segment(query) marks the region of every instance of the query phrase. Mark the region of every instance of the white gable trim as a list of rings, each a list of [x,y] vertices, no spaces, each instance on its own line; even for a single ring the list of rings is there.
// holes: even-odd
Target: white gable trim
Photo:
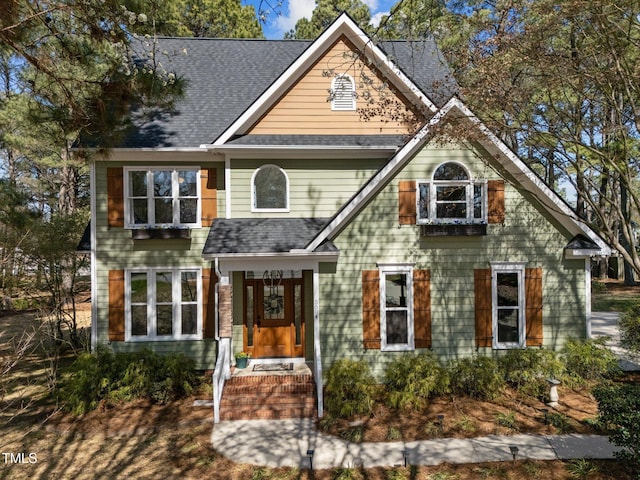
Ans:
[[[343,13],[302,53],[258,99],[215,140],[213,145],[222,145],[235,135],[245,133],[277,100],[282,92],[291,87],[308,69],[312,64],[324,54],[327,50],[341,35],[345,35],[355,46],[375,61],[375,66],[381,70],[396,86],[402,86],[400,92],[432,112],[436,112],[437,108],[429,98],[424,95],[416,85],[394,65],[382,51],[372,43],[370,39],[355,23],[347,14]],[[392,81],[395,75],[396,82]]]
[[[342,228],[380,191],[433,136],[434,128],[455,109],[474,124],[482,134],[479,141],[513,177],[519,181],[524,188],[534,194],[548,212],[552,216],[572,234],[583,234],[599,246],[598,255],[609,256],[612,250],[596,232],[579,219],[567,204],[551,189],[468,109],[458,98],[453,97],[429,121],[354,197],[352,197],[307,247],[311,252]]]

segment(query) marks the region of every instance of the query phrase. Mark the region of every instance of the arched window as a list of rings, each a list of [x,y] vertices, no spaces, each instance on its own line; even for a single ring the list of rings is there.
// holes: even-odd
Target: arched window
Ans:
[[[481,223],[486,222],[486,182],[478,181],[473,181],[466,167],[460,163],[454,162],[447,162],[440,165],[434,172],[431,181],[418,182],[418,223]]]
[[[275,165],[264,165],[256,170],[252,177],[252,210],[257,211],[288,211],[289,183],[288,178],[284,170]]]
[[[332,110],[339,110],[343,111],[354,110],[356,109],[356,105],[355,84],[351,76],[345,74],[334,77],[331,87],[331,106]]]

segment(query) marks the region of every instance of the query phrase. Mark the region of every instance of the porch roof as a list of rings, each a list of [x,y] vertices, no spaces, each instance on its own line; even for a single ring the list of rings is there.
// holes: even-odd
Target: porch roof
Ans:
[[[327,218],[240,218],[236,219],[215,219],[211,228],[203,250],[203,256],[212,256],[242,254],[275,254],[290,253],[304,249],[309,242],[317,235],[327,222]],[[338,249],[331,241],[327,241],[315,248],[314,253],[337,253]]]

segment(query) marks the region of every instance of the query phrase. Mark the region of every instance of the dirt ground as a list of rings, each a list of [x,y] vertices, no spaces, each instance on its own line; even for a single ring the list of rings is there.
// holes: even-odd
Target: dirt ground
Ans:
[[[164,405],[154,405],[145,401],[103,407],[78,418],[62,413],[47,389],[48,362],[40,348],[35,348],[12,371],[10,382],[4,377],[0,386],[0,479],[63,478],[91,478],[200,479],[204,477],[220,479],[276,479],[325,480],[343,478],[381,480],[385,479],[464,480],[489,478],[504,479],[626,479],[630,477],[617,462],[544,462],[524,461],[470,465],[441,465],[436,467],[380,468],[363,471],[356,469],[337,469],[311,472],[297,469],[268,469],[231,462],[211,448],[212,413],[209,408],[193,407],[193,398]],[[463,398],[444,398],[435,400],[423,413],[403,414],[379,407],[371,418],[361,418],[351,422],[337,422],[329,432],[343,436],[359,434],[359,441],[393,441],[448,437],[472,437],[493,434],[538,433],[558,433],[559,429],[545,422],[544,403],[523,399],[510,390],[500,400],[492,403]],[[564,415],[562,428],[570,432],[595,433],[590,422],[597,415],[597,404],[587,390],[574,390],[560,386],[560,405],[555,413]],[[4,361],[21,331],[40,331],[41,325],[32,313],[0,317],[0,360]],[[89,303],[82,303],[80,319],[82,325],[89,325]],[[210,398],[210,390],[205,389],[198,397]],[[443,426],[437,423],[438,415],[444,415]]]

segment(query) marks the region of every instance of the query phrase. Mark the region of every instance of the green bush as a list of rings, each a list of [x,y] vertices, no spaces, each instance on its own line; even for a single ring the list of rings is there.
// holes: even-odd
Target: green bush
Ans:
[[[549,389],[546,379],[557,378],[562,375],[564,368],[563,364],[558,358],[554,352],[549,350],[528,348],[528,349],[509,350],[499,361],[500,367],[507,383],[524,395],[542,399]]]
[[[600,380],[615,377],[620,371],[617,359],[611,350],[606,347],[604,338],[590,339],[585,340],[569,339],[565,345],[564,354],[564,359],[566,374],[575,381],[590,380]]]
[[[348,418],[356,414],[370,414],[372,410],[373,398],[375,383],[368,366],[364,361],[357,361],[346,359],[342,359],[337,361],[332,365],[327,374],[325,405],[328,414],[338,418]]]
[[[635,305],[627,309],[622,315],[619,321],[620,334],[621,338],[621,344],[623,347],[635,352],[640,352],[640,304],[635,304]]]
[[[430,398],[437,394],[443,393],[447,390],[448,382],[447,373],[429,351],[418,355],[406,354],[396,358],[385,368],[384,383],[386,388],[388,404],[393,408],[404,409],[420,409],[426,406]]]
[[[610,443],[623,448],[615,453],[616,458],[627,464],[632,471],[640,472],[640,384],[633,384],[611,385],[603,384],[595,388],[593,393],[598,403],[599,415],[604,426],[610,430]]]
[[[61,398],[67,409],[77,414],[85,413],[95,408],[103,401],[119,402],[142,398],[146,398],[156,403],[163,403],[189,395],[198,383],[198,379],[194,371],[195,362],[181,354],[173,354],[166,356],[160,356],[148,350],[132,353],[115,353],[105,348],[99,348],[95,355],[87,354],[80,355],[71,367],[69,376],[63,382],[60,392]]]
[[[491,357],[476,357],[474,358],[465,358],[452,362],[450,369],[450,385],[452,393],[459,395],[464,395],[480,399],[492,400],[498,398],[505,385],[505,381],[503,376],[498,367],[497,361]]]

